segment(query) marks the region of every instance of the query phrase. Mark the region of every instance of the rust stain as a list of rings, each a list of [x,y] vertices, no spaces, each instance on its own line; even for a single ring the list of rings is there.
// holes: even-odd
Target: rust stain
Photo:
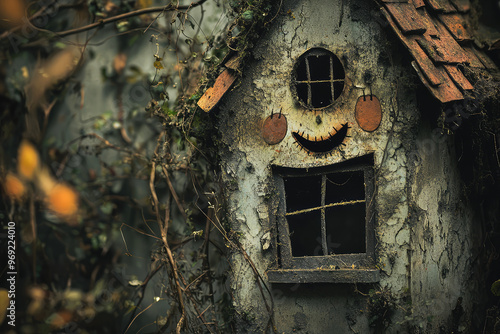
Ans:
[[[376,130],[379,126],[382,118],[381,105],[379,100],[376,96],[372,95],[370,96],[360,96],[356,104],[355,111],[355,117],[357,122],[361,129],[368,132],[372,132]]]
[[[411,1],[416,8],[424,7],[425,5],[424,1],[422,0],[413,0]]]
[[[200,99],[197,104],[202,109],[207,112],[213,109],[224,95],[230,88],[236,79],[236,76],[231,70],[225,69],[219,76],[216,80],[214,86],[209,88]]]
[[[282,141],[285,136],[287,132],[287,121],[285,116],[281,114],[275,114],[270,116],[265,119],[262,128],[262,136],[265,142],[270,145],[275,145]]]
[[[443,22],[446,27],[451,33],[456,40],[461,42],[464,41],[471,41],[472,37],[467,30],[466,27],[467,26],[461,14],[456,13],[451,14],[443,14],[438,17]]]

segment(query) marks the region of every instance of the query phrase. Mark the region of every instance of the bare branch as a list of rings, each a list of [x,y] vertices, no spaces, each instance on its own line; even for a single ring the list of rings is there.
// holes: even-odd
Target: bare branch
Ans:
[[[149,13],[160,12],[164,12],[174,10],[188,10],[194,8],[203,4],[207,0],[200,0],[189,5],[181,6],[177,6],[173,4],[169,4],[165,6],[146,8],[118,15],[105,19],[99,21],[85,26],[64,31],[60,32],[53,32],[56,36],[60,37],[64,37],[70,35],[75,34],[102,27],[107,24],[122,20],[133,17]]]

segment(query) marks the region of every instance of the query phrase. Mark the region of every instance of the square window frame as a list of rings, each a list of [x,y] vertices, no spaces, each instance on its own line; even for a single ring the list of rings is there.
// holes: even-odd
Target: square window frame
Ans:
[[[375,198],[374,194],[375,186],[375,178],[373,153],[329,166],[306,168],[293,168],[278,166],[272,166],[273,176],[279,198],[276,219],[277,235],[275,239],[277,256],[277,267],[267,271],[268,278],[271,283],[306,283],[310,282],[355,283],[374,283],[380,281],[380,275],[375,262]],[[284,177],[324,175],[343,172],[358,172],[363,171],[365,190],[365,253],[293,257],[289,232],[288,222],[286,218],[286,196],[284,182]]]

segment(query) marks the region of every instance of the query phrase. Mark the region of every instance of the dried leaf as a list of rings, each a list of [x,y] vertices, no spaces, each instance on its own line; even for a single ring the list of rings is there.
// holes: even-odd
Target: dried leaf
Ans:
[[[163,69],[164,67],[162,63],[161,62],[163,59],[160,57],[155,56],[155,60],[156,59],[154,63],[154,67],[159,70]]]
[[[107,1],[107,2],[104,7],[104,10],[107,15],[103,15],[105,16],[109,16],[119,9],[119,7],[112,2],[114,1]]]
[[[113,67],[116,73],[119,75],[122,73],[126,65],[127,59],[127,55],[124,53],[118,53],[114,58],[113,63]]]

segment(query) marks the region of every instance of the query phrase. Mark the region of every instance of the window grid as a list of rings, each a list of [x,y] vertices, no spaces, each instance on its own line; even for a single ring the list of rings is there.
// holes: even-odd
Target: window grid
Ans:
[[[312,105],[312,89],[311,84],[318,83],[330,83],[331,95],[330,105],[335,99],[335,87],[334,83],[338,82],[343,84],[346,78],[335,78],[334,69],[334,63],[333,56],[324,52],[320,52],[319,54],[315,53],[310,55],[305,56],[304,60],[306,67],[307,80],[297,80],[296,84],[307,84],[307,105],[310,106]],[[312,78],[311,73],[310,67],[309,58],[313,57],[317,57],[320,55],[328,55],[329,59],[329,80],[316,80]]]
[[[281,167],[273,167],[275,174],[275,181],[281,194],[278,205],[276,247],[277,245],[277,265],[279,269],[311,269],[329,267],[351,268],[353,264],[355,268],[373,268],[374,262],[375,237],[374,232],[374,201],[373,194],[374,188],[373,155],[367,155],[333,166],[318,167],[313,170]],[[330,254],[330,249],[332,240],[328,238],[330,220],[328,211],[333,207],[341,208],[356,205],[363,205],[365,209],[364,235],[364,250],[360,252],[338,253]],[[292,244],[290,224],[289,219],[294,218],[295,222],[303,214],[313,213],[317,211],[318,221],[318,255],[302,255],[294,256],[292,252]],[[307,177],[319,176],[318,183],[318,205],[300,208],[295,204],[288,208],[285,187],[286,180]],[[329,199],[331,174],[342,173],[363,172],[364,197],[344,199]],[[320,211],[325,211],[324,217]],[[312,243],[315,239],[310,239]]]
[[[326,228],[326,209],[331,207],[351,205],[360,203],[364,203],[367,201],[365,199],[359,200],[355,200],[339,202],[326,204],[326,192],[327,178],[327,174],[322,175],[321,184],[321,206],[317,207],[309,208],[286,213],[285,216],[290,216],[302,214],[315,211],[320,210],[321,214],[321,240],[323,255],[328,255],[328,250]]]

